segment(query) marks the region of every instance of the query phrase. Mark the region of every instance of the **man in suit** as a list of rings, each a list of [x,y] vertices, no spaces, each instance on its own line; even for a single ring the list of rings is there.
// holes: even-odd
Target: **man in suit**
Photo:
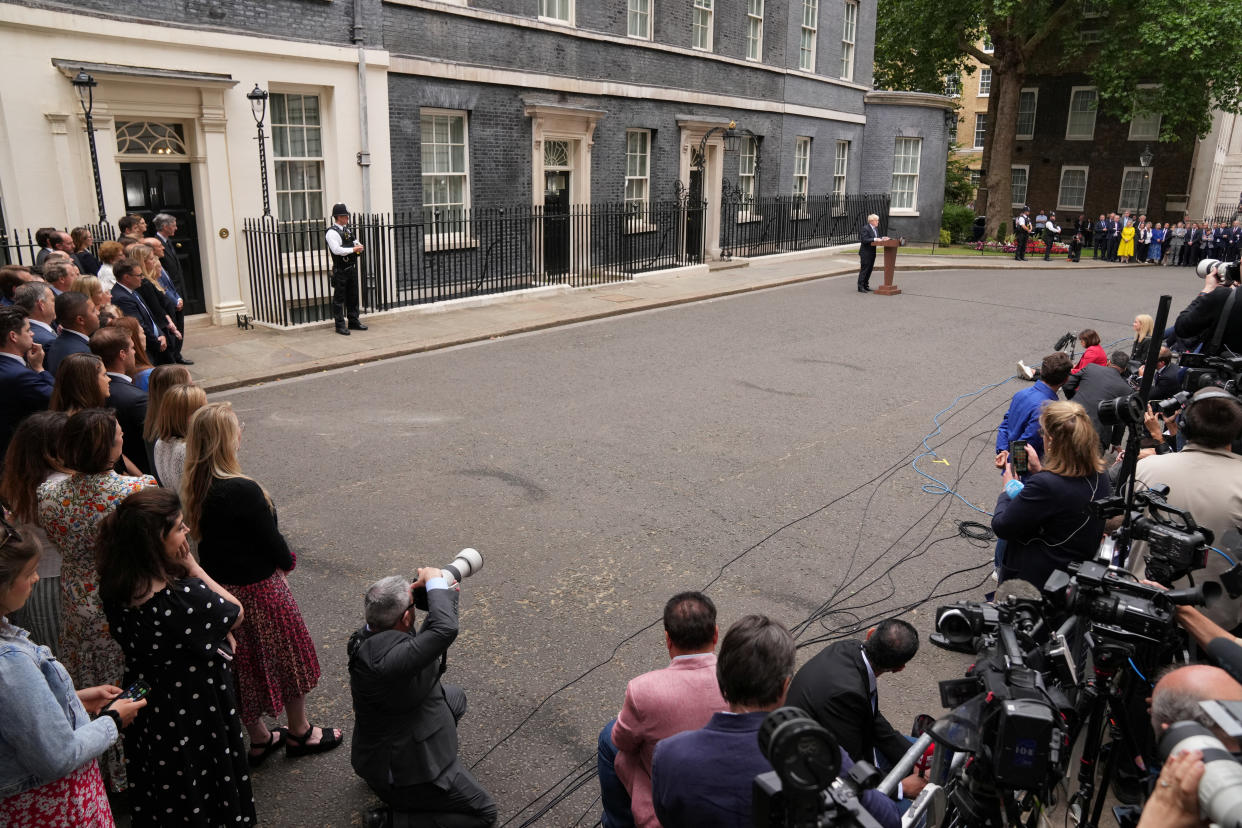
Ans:
[[[780,623],[761,615],[747,615],[730,627],[722,643],[716,671],[721,693],[730,710],[715,713],[705,727],[667,737],[656,746],[653,761],[652,781],[654,808],[662,828],[698,828],[705,825],[720,828],[751,828],[752,822],[752,797],[754,777],[773,770],[758,744],[758,730],[770,712],[784,705],[795,663],[795,645],[791,634]],[[873,789],[860,796],[861,805],[885,828],[897,828],[900,824],[896,803]],[[852,767],[850,758],[840,751],[842,774]]]
[[[36,278],[29,269],[20,265],[2,265],[0,269],[0,306],[10,306],[15,304],[15,292],[23,285],[36,280]]]
[[[467,708],[464,689],[440,681],[447,651],[458,633],[458,591],[449,587],[440,569],[419,567],[414,585],[399,576],[386,577],[369,587],[364,602],[366,624],[352,635],[347,646],[351,694],[356,717],[350,757],[354,770],[390,808],[367,814],[368,825],[435,825],[485,828],[495,823],[497,810],[490,796],[458,760],[457,723]],[[425,586],[427,617],[415,635],[415,590]]]
[[[120,233],[118,240],[123,246],[140,242],[146,233],[147,225],[146,221],[141,215],[129,214],[118,220],[118,226]]]
[[[877,679],[884,674],[900,672],[917,652],[919,644],[917,631],[908,622],[894,618],[885,620],[868,632],[865,641],[844,640],[828,645],[808,661],[795,676],[789,689],[788,704],[802,709],[837,737],[841,746],[854,761],[869,761],[881,766],[892,766],[899,761],[910,746],[909,740],[894,730],[879,709]],[[916,775],[903,780],[902,788],[906,796],[913,797],[922,789],[921,781]]]
[[[147,350],[151,362],[156,365],[163,364],[168,361],[162,354],[167,348],[167,343],[156,322],[153,314],[137,292],[143,278],[137,264],[123,258],[112,266],[116,282],[111,292],[112,302],[127,316],[132,316],[138,319],[145,333]]]
[[[670,598],[663,609],[666,644],[671,663],[666,667],[640,675],[628,683],[621,712],[599,733],[598,762],[604,828],[619,828],[632,825],[659,828],[651,798],[651,761],[657,742],[671,735],[705,726],[713,713],[727,709],[717,683],[715,647],[717,642],[716,609],[710,598],[699,592],[682,592]]]
[[[1093,252],[1093,259],[1100,259],[1102,255],[1106,256],[1107,252],[1108,220],[1105,214],[1101,214],[1098,220],[1094,223],[1092,240]]]
[[[102,360],[109,379],[109,394],[105,406],[115,409],[117,420],[123,432],[123,454],[142,474],[154,474],[146,450],[144,439],[144,431],[148,402],[148,393],[133,384],[130,374],[135,368],[136,358],[133,344],[128,332],[122,328],[109,326],[97,330],[90,338],[90,350]]]
[[[184,302],[179,285],[183,283],[184,279],[174,279],[164,264],[165,260],[170,258],[172,262],[178,262],[175,253],[169,253],[167,248],[158,236],[144,239],[143,243],[151,248],[156,257],[160,260],[162,269],[160,282],[166,294],[175,306],[175,311],[172,315],[174,323],[182,336],[173,338],[170,345],[174,362],[186,365],[193,365],[193,361],[183,356],[182,352],[185,331],[184,320]],[[172,226],[174,233],[176,225],[175,219]]]
[[[1117,450],[1124,439],[1124,425],[1106,426],[1099,420],[1098,407],[1100,402],[1118,397],[1129,397],[1134,391],[1125,378],[1129,367],[1129,353],[1123,349],[1111,353],[1108,366],[1090,363],[1077,373],[1070,376],[1062,387],[1066,399],[1079,403],[1084,407],[1099,437],[1101,451],[1107,453],[1110,449]]]
[[[48,348],[45,363],[47,370],[55,376],[61,361],[71,353],[90,353],[90,337],[100,327],[99,323],[98,308],[90,298],[84,294],[68,290],[55,298],[56,317],[60,327],[60,333]]]
[[[13,303],[27,312],[35,342],[41,345],[46,351],[58,335],[54,327],[56,318],[55,297],[49,285],[41,281],[24,282],[14,292]]]
[[[63,259],[58,256],[47,258],[43,268],[43,278],[57,296],[71,289],[73,282],[79,274],[75,265],[67,257]]]
[[[1123,227],[1119,216],[1115,213],[1111,213],[1108,221],[1107,232],[1107,251],[1106,260],[1113,262],[1118,261],[1117,252],[1120,241],[1121,231]]]
[[[875,242],[885,240],[889,237],[880,237],[878,231],[879,217],[875,214],[870,214],[859,235],[860,272],[857,283],[857,291],[863,293],[872,292],[869,283],[876,256]]]
[[[42,348],[35,342],[24,310],[14,306],[0,308],[0,458],[5,453],[14,430],[21,421],[31,414],[47,408],[54,385],[54,378],[43,367],[44,356]]]

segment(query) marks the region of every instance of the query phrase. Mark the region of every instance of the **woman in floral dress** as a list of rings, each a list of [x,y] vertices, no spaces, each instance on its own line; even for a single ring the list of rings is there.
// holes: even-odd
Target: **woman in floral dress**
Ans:
[[[122,452],[122,431],[110,409],[86,409],[68,418],[61,440],[61,461],[73,472],[67,480],[44,483],[39,489],[39,523],[63,557],[61,578],[63,623],[60,645],[64,665],[77,686],[116,685],[121,682],[125,662],[119,645],[112,639],[98,596],[95,551],[99,522],[131,493],[156,484],[154,477],[120,477],[112,469]],[[111,790],[123,791],[127,783],[119,744],[100,759]]]

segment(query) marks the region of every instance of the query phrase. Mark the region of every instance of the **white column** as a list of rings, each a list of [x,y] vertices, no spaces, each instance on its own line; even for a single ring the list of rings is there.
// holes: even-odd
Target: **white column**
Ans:
[[[247,312],[243,285],[245,261],[239,256],[239,245],[230,237],[241,230],[234,218],[230,197],[229,154],[226,133],[226,120],[219,90],[203,89],[204,102],[200,121],[204,164],[199,168],[196,183],[198,207],[198,233],[200,241],[200,257],[204,280],[205,301],[214,325],[231,324],[236,314]]]

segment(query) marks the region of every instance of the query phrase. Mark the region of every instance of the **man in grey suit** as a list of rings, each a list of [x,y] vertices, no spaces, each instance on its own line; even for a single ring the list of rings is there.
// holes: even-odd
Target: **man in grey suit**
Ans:
[[[457,723],[467,708],[463,688],[440,682],[447,651],[458,633],[458,595],[438,568],[419,568],[414,585],[398,575],[382,579],[368,589],[364,603],[366,624],[352,635],[347,646],[351,692],[356,721],[350,760],[355,771],[390,808],[367,814],[367,826],[436,826],[440,828],[488,828],[496,822],[497,809],[491,797],[458,760]],[[427,614],[421,629],[414,633],[416,589],[425,586]]]
[[[1098,407],[1100,402],[1122,396],[1129,397],[1134,390],[1124,378],[1128,370],[1129,352],[1122,350],[1111,353],[1109,364],[1105,366],[1093,363],[1086,366],[1077,374],[1072,374],[1061,389],[1067,398],[1083,406],[1092,422],[1100,439],[1102,452],[1121,447],[1124,436],[1124,426],[1105,427],[1099,418]]]
[[[27,312],[35,342],[42,346],[46,352],[57,336],[55,328],[56,315],[54,302],[55,297],[49,285],[42,281],[32,281],[23,284],[14,291],[13,303]]]

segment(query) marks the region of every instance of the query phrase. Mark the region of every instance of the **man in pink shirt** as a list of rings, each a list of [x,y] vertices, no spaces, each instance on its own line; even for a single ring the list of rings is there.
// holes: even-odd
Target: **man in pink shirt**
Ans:
[[[715,712],[728,710],[717,681],[715,648],[717,643],[716,607],[702,592],[682,592],[670,598],[663,611],[666,642],[671,665],[639,676],[628,683],[621,713],[600,732],[598,765],[604,828],[659,828],[651,795],[651,765],[656,743],[669,736],[705,726]]]

